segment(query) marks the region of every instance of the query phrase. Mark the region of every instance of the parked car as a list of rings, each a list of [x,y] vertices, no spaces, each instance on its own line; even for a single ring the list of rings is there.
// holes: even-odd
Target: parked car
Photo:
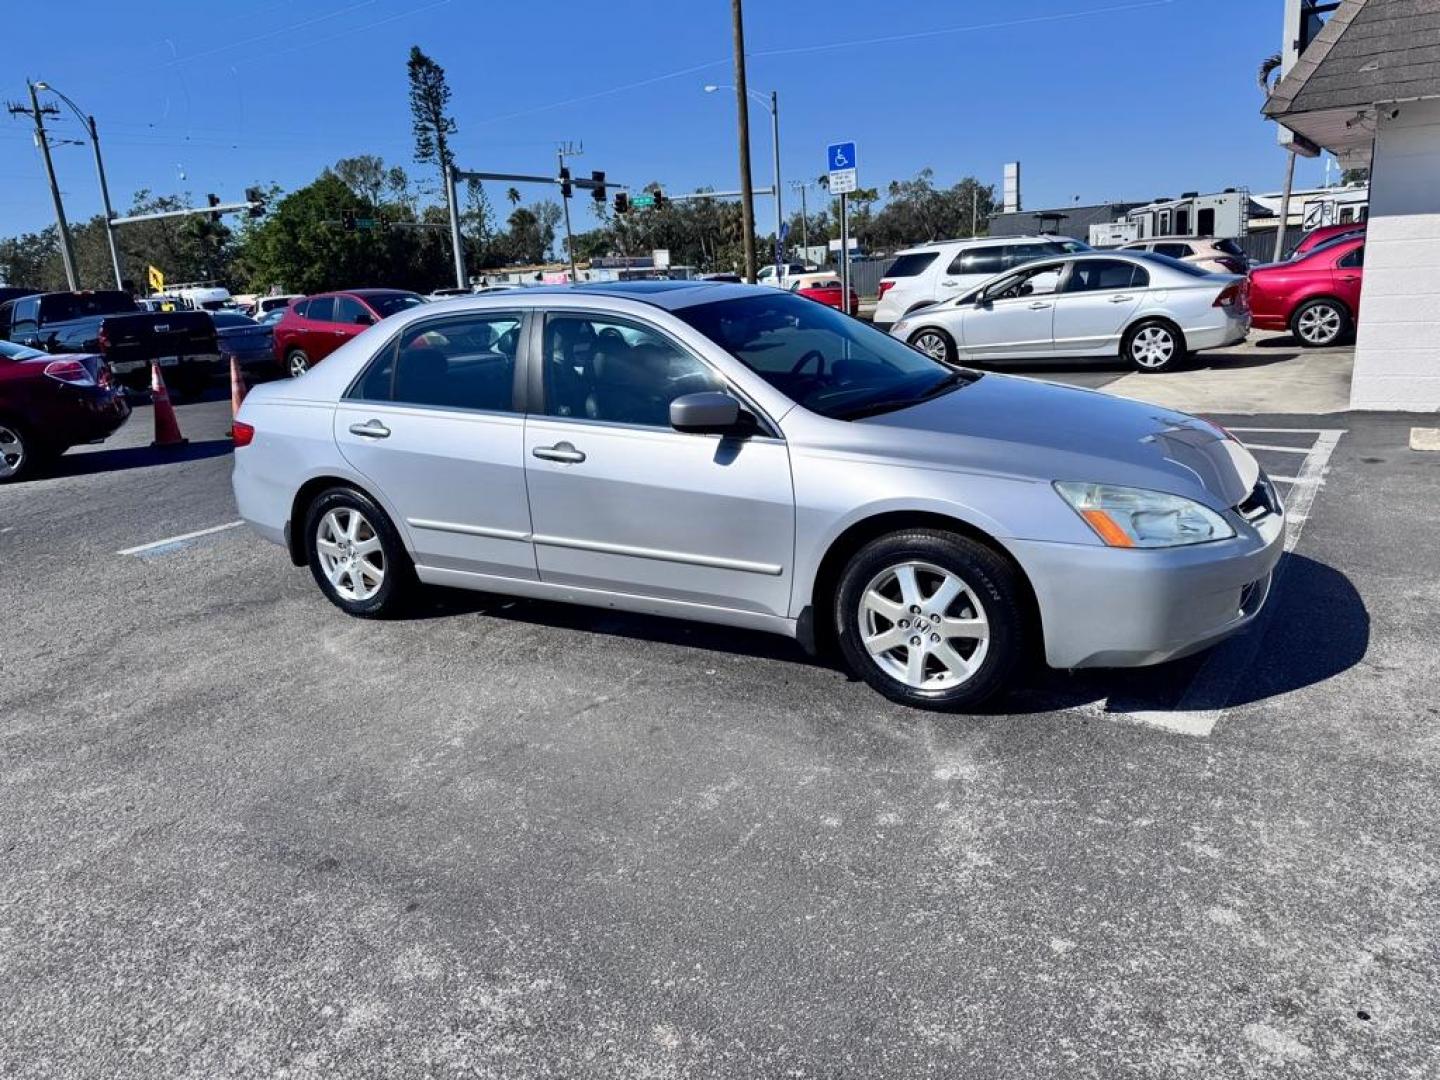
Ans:
[[[218,346],[221,356],[228,362],[233,357],[243,368],[252,369],[261,368],[269,372],[277,370],[273,339],[273,326],[263,325],[254,319],[235,312],[216,312],[211,315],[216,328]]]
[[[1366,223],[1361,221],[1318,227],[1306,233],[1290,254],[1290,258],[1305,254],[1319,246],[1341,238],[1349,238],[1363,235],[1366,231]]]
[[[1305,347],[1322,347],[1341,343],[1353,333],[1359,315],[1365,243],[1364,234],[1329,240],[1285,262],[1257,266],[1249,275],[1253,325],[1260,329],[1283,331],[1288,329]]]
[[[473,290],[468,287],[464,288],[456,287],[447,287],[445,288],[437,288],[428,294],[427,299],[434,301],[437,300],[449,299],[460,296],[471,295]]]
[[[878,301],[873,322],[877,329],[887,329],[905,315],[921,307],[953,298],[996,275],[1037,258],[1068,254],[1067,245],[1079,242],[1033,237],[1015,237],[977,238],[936,242],[900,252],[878,284]]]
[[[261,296],[256,298],[247,314],[259,321],[265,315],[274,310],[282,311],[294,301],[303,299],[302,294],[281,294],[270,296]]]
[[[298,377],[350,339],[374,324],[389,316],[426,303],[425,297],[413,292],[390,289],[358,289],[317,295],[292,303],[273,329],[274,356],[290,376]]]
[[[40,290],[31,288],[15,286],[0,286],[0,304],[22,297],[37,294]]]
[[[286,307],[274,307],[254,319],[259,325],[273,328],[280,320],[285,315]]]
[[[789,291],[839,310],[847,310],[847,306],[842,303],[842,283],[834,273],[806,273],[797,275],[790,280]],[[859,296],[852,287],[849,292],[848,315],[857,316],[859,312]]]
[[[7,341],[0,341],[0,483],[21,479],[39,465],[64,453],[71,445],[102,441],[123,424],[132,411],[122,391],[114,386],[103,358],[94,354],[55,355]]]
[[[1189,352],[1243,342],[1251,325],[1245,277],[1213,274],[1186,263],[1152,253],[1095,252],[1058,259],[1042,259],[992,279],[958,299],[914,311],[891,328],[891,334],[946,364],[1013,358],[1047,359],[1121,356],[1142,372],[1172,370]]]
[[[247,395],[236,421],[233,487],[240,515],[263,537],[284,546],[334,604],[357,617],[400,611],[419,582],[566,601],[776,632],[814,649],[835,641],[849,668],[884,695],[917,707],[971,707],[1012,682],[1033,647],[1057,668],[1148,665],[1201,650],[1251,622],[1265,601],[1284,538],[1284,510],[1253,456],[1217,425],[1153,405],[1022,378],[951,368],[835,310],[778,290],[695,282],[651,282],[529,290],[410,310],[350,341],[304,379],[261,385]]]
[[[725,283],[743,283],[744,279],[741,275],[730,272],[719,272],[700,275],[699,280],[705,281]]]
[[[756,283],[758,284],[784,288],[788,287],[791,276],[806,273],[806,267],[799,263],[780,263],[778,275],[776,266],[773,262],[758,266],[756,273]]]
[[[1153,237],[1124,244],[1119,247],[1120,251],[1150,251],[1194,265],[1209,272],[1235,274],[1245,274],[1250,263],[1243,249],[1235,240],[1227,238]]]
[[[145,312],[127,293],[116,291],[84,291],[36,294],[0,304],[0,338],[55,354],[97,353],[103,356],[114,378],[134,391],[149,387],[151,361],[158,361],[168,383],[179,395],[195,395],[225,371],[218,353],[214,324],[206,311]]]

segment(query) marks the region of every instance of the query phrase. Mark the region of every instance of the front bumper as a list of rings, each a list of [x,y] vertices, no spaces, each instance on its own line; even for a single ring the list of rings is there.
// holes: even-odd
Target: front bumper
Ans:
[[[1243,628],[1257,616],[1268,596],[1273,571],[1283,551],[1284,514],[1272,513],[1252,525],[1233,522],[1238,534],[1234,539],[1180,548],[1143,550],[1032,541],[1010,541],[1010,549],[1028,576],[1039,603],[1047,664],[1059,668],[1150,666],[1200,651]]]

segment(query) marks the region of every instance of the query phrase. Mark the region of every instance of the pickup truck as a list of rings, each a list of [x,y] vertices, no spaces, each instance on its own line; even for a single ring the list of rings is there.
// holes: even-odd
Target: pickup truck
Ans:
[[[142,390],[149,386],[150,361],[159,361],[169,387],[179,395],[195,395],[225,373],[213,322],[207,312],[145,312],[127,293],[116,291],[38,293],[0,303],[0,338],[51,353],[89,353],[102,355],[116,380],[129,389]]]

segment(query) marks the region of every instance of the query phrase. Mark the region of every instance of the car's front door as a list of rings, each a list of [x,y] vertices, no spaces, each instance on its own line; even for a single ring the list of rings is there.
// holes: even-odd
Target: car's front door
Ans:
[[[1064,264],[1058,262],[1026,266],[991,286],[965,312],[962,323],[961,356],[978,359],[1017,357],[1045,358],[1052,354],[1053,346],[1052,320],[1056,293],[1062,278]]]
[[[1054,352],[1055,356],[1089,356],[1114,354],[1118,350],[1120,335],[1143,299],[1143,292],[1148,286],[1148,273],[1140,264],[1120,259],[1079,259],[1072,263],[1062,291],[1055,296],[1053,322]]]
[[[1353,317],[1358,318],[1362,284],[1365,244],[1361,243],[1335,261],[1332,273],[1337,296],[1347,305]]]
[[[585,313],[553,312],[546,316],[538,358],[545,403],[526,418],[525,461],[536,556],[541,579],[554,584],[783,616],[788,615],[794,543],[794,503],[787,446],[771,431],[744,438],[681,433],[668,425],[669,404],[676,396],[726,387],[717,371],[657,328],[635,319]]]
[[[524,337],[522,313],[486,311],[436,317],[410,324],[383,347],[335,410],[335,439],[346,460],[369,481],[400,518],[396,523],[409,537],[417,566],[533,580],[536,576],[524,473],[524,421],[516,393],[517,350]]]

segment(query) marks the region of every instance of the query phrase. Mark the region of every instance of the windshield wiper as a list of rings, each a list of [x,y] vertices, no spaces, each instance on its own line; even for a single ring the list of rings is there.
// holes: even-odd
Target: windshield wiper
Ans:
[[[977,375],[955,371],[947,374],[916,397],[888,399],[864,403],[832,414],[836,419],[847,420],[859,419],[901,409],[936,398],[976,379]]]

